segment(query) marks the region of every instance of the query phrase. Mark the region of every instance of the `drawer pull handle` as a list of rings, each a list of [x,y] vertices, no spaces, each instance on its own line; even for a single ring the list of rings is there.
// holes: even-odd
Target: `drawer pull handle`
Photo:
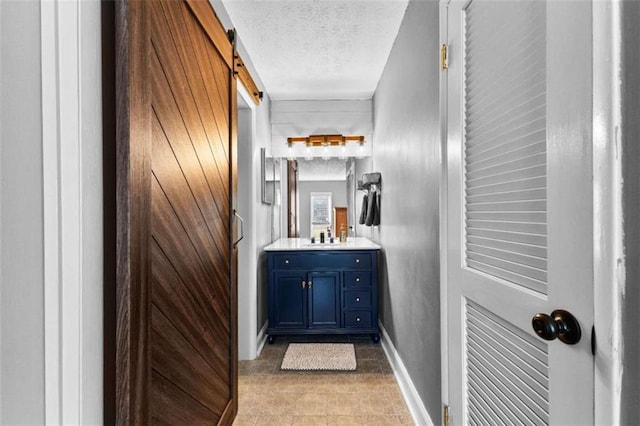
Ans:
[[[357,301],[355,302],[357,302],[361,301],[360,300],[359,296],[358,298],[357,296],[355,300]]]
[[[360,263],[360,259],[358,258],[356,258],[355,262],[358,263]]]
[[[287,264],[289,264],[290,263],[288,259],[285,259],[284,263]]]
[[[360,317],[356,317],[356,322],[360,322],[361,320],[361,318]]]
[[[355,281],[358,282],[360,282],[360,278],[358,277],[356,277]]]

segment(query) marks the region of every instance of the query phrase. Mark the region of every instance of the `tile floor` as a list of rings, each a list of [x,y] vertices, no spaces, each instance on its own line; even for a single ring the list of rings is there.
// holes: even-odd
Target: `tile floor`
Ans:
[[[380,344],[373,344],[368,336],[291,336],[277,338],[272,345],[266,344],[259,357],[252,361],[240,361],[239,366],[239,409],[234,426],[252,425],[413,425],[412,421],[384,353]],[[356,348],[357,370],[350,372],[309,372],[280,370],[280,365],[289,342],[353,342]]]

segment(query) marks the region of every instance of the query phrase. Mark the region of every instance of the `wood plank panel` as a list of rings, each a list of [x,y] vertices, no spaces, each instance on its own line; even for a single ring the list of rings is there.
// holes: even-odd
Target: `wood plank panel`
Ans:
[[[155,46],[161,60],[165,60],[167,54],[177,55],[181,60],[181,66],[164,69],[171,86],[177,89],[175,96],[183,118],[190,120],[187,124],[193,143],[203,170],[209,184],[213,188],[217,188],[218,183],[228,186],[229,166],[225,148],[229,144],[228,133],[228,123],[225,119],[219,123],[206,91],[207,82],[204,76],[207,71],[196,60],[197,55],[193,47],[194,41],[184,36],[188,23],[184,21],[181,8],[185,6],[178,2],[162,3],[162,15],[156,19],[162,27],[156,30],[161,33],[158,38]],[[218,105],[219,109],[224,110],[223,105]]]
[[[228,378],[219,377],[211,367],[204,359],[184,338],[177,330],[166,316],[153,305],[152,314],[151,336],[152,340],[152,360],[153,370],[157,372],[215,413],[221,415],[227,403],[229,392]],[[170,411],[172,407],[168,405],[163,411]]]
[[[227,272],[227,264],[228,256],[223,257],[213,255],[218,251],[213,248],[224,244],[218,244],[208,231],[206,222],[198,210],[198,206],[191,194],[189,184],[180,173],[180,169],[175,160],[162,162],[165,167],[157,167],[154,171],[154,179],[152,183],[153,201],[160,206],[166,204],[166,210],[155,210],[152,222],[152,229],[153,235],[157,235],[160,228],[168,226],[176,226],[170,233],[165,233],[160,236],[162,242],[161,246],[169,251],[174,255],[181,253],[192,253],[197,266],[204,272],[202,278],[212,282],[215,290],[220,291],[222,296],[228,295],[229,278]],[[158,154],[171,153],[170,146],[163,143],[164,139],[157,138],[158,143],[154,143]],[[183,259],[178,259],[181,264],[185,263]],[[167,200],[161,200],[165,196]]]
[[[217,208],[213,208],[216,199],[210,193],[195,154],[189,141],[188,133],[184,131],[183,123],[179,120],[168,123],[167,117],[173,116],[177,111],[166,106],[164,102],[158,101],[154,111],[153,133],[154,137],[153,148],[154,146],[153,165],[154,173],[163,184],[163,189],[167,192],[174,202],[173,207],[184,220],[192,224],[195,234],[192,241],[198,251],[202,251],[202,255],[209,259],[216,270],[218,266],[225,268],[229,258],[228,248],[223,244],[217,244],[216,241],[226,241],[228,237],[228,230],[225,223],[229,221],[228,208],[220,214]],[[154,89],[161,87],[154,78]],[[227,193],[228,189],[218,189],[219,193]],[[164,119],[165,125],[160,124]],[[228,205],[227,199],[224,204]]]
[[[152,190],[153,204],[156,211],[153,220],[153,237],[160,247],[165,249],[170,261],[177,270],[180,277],[209,304],[219,318],[220,324],[228,330],[228,323],[223,321],[228,311],[228,292],[216,293],[210,284],[215,279],[200,258],[198,253],[192,244],[183,243],[186,237],[182,225],[173,211],[170,203],[156,179],[152,183]],[[175,250],[175,246],[181,249]]]
[[[232,210],[235,205],[235,98],[237,94],[233,74],[233,49],[207,0],[153,0],[144,2],[119,2],[118,43],[123,52],[118,56],[117,81],[124,82],[118,89],[117,100],[122,104],[118,140],[118,309],[116,420],[122,424],[231,424],[237,411],[237,344],[236,279],[237,258],[232,243]]]
[[[154,267],[153,273],[154,303],[158,309],[167,315],[174,312],[171,322],[185,338],[213,367],[220,366],[220,372],[229,367],[228,353],[218,344],[227,338],[229,331],[221,326],[220,322],[208,303],[197,290],[187,284],[178,274],[175,268],[155,240],[152,242],[151,254]]]
[[[173,85],[165,78],[166,76],[154,48],[151,62],[152,70],[159,75],[152,80],[154,92],[159,94],[154,98],[154,111],[168,140],[178,142],[172,146],[179,161],[185,163],[183,168],[184,172],[190,174],[191,179],[198,180],[198,187],[193,189],[204,191],[196,194],[198,197],[209,198],[214,197],[211,206],[216,208],[215,214],[224,214],[228,212],[229,205],[226,197],[215,197],[215,193],[228,191],[228,166],[223,167],[223,171],[227,178],[223,180],[218,173],[210,173],[211,182],[207,179],[200,159],[196,153],[199,149],[193,147],[206,142],[206,138],[199,130],[193,120],[191,114],[197,114],[197,110],[189,109],[184,105],[180,105],[183,99],[174,97],[172,91]],[[216,165],[204,163],[207,169],[219,170]]]
[[[226,412],[233,395],[233,309],[231,297],[231,245],[230,224],[232,199],[229,150],[231,101],[220,99],[220,93],[230,94],[230,71],[184,2],[155,2],[151,12],[151,58],[153,125],[152,235],[162,255],[153,256],[151,362],[153,371],[160,374],[187,395],[220,417]],[[182,398],[155,406],[160,412],[151,415],[162,417],[165,413],[180,411]],[[204,78],[209,69],[219,77],[211,80]],[[194,309],[194,298],[199,300],[198,309]],[[195,49],[196,44],[205,48]]]
[[[217,424],[220,417],[208,409],[161,375],[154,372],[151,379],[151,400],[152,402],[151,411],[153,415],[151,419],[153,425],[208,425]],[[170,405],[177,406],[178,410],[165,410],[162,408]]]
[[[210,39],[212,47],[215,47],[221,58],[229,69],[232,69],[233,47],[232,43],[230,42],[224,29],[217,16],[208,2],[193,0],[187,0],[186,3],[188,5],[190,12],[194,15],[194,19],[202,26],[202,32]]]

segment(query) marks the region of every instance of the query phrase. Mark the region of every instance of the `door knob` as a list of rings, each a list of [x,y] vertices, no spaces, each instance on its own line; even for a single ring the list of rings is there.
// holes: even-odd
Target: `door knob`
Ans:
[[[581,330],[577,320],[570,312],[559,309],[554,311],[549,315],[542,313],[537,313],[532,319],[532,326],[536,334],[543,339],[548,340],[553,340],[557,338],[564,343],[571,345],[578,343],[581,337]]]

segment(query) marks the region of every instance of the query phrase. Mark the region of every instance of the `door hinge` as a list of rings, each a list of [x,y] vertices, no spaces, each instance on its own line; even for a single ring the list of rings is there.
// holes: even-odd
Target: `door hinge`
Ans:
[[[440,51],[440,60],[441,70],[447,70],[448,68],[447,47],[447,45],[443,43],[441,46]]]
[[[448,405],[444,405],[443,410],[443,426],[450,426],[449,411],[449,407]]]

